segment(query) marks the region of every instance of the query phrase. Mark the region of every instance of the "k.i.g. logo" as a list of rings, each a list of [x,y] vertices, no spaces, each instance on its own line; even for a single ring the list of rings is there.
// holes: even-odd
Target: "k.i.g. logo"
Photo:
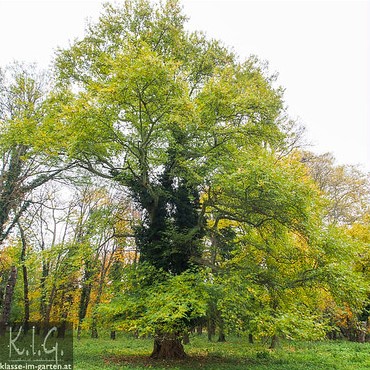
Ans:
[[[48,369],[73,369],[73,333],[72,326],[64,322],[62,323],[55,323],[46,325],[42,323],[36,323],[18,324],[14,323],[5,325],[0,323],[0,369],[35,369],[39,370]]]

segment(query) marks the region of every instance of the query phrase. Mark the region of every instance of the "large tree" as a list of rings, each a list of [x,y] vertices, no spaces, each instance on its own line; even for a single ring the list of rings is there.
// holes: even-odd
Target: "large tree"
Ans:
[[[86,36],[65,50],[60,50],[56,59],[56,68],[58,76],[58,89],[51,101],[53,119],[59,120],[69,138],[68,152],[71,157],[77,159],[82,167],[97,175],[114,180],[125,186],[142,212],[142,222],[136,230],[136,239],[140,252],[140,260],[173,275],[180,275],[201,261],[202,241],[205,231],[205,204],[200,200],[212,184],[213,178],[227,169],[227,161],[239,152],[249,153],[259,148],[271,152],[284,140],[279,126],[282,110],[281,92],[272,87],[273,78],[267,75],[265,67],[255,57],[243,62],[218,42],[208,39],[201,33],[188,33],[184,27],[186,20],[177,1],[171,0],[159,5],[153,5],[148,1],[127,1],[119,7],[107,5],[98,23],[89,27]],[[184,355],[179,342],[180,333],[172,332],[168,339],[164,331],[157,329],[153,357],[178,357]]]

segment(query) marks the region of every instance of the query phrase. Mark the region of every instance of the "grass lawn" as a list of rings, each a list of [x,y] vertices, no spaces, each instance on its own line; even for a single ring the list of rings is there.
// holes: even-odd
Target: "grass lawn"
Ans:
[[[226,343],[209,342],[205,335],[191,337],[191,343],[185,346],[189,357],[185,360],[170,362],[149,360],[152,347],[152,339],[135,339],[131,337],[118,334],[117,339],[113,341],[107,338],[94,339],[84,338],[79,341],[75,340],[74,363],[74,369],[79,370],[112,369],[184,369],[197,369],[220,370],[226,369],[241,370],[260,370],[264,369],[273,370],[281,369],[294,370],[348,370],[370,370],[370,343],[362,344],[343,341],[305,342],[291,342],[285,341],[274,351],[269,350],[267,345],[259,344],[249,344],[246,338],[229,338]]]

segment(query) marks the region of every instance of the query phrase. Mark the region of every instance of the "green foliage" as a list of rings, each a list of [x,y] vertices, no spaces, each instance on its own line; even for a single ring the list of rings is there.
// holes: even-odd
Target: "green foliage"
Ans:
[[[269,75],[267,65],[252,57],[242,62],[219,42],[185,30],[186,19],[177,0],[156,4],[148,0],[126,1],[119,5],[107,4],[98,22],[88,27],[85,38],[75,41],[67,50],[59,50],[55,62],[55,84],[47,98],[37,75],[18,66],[12,74],[0,72],[0,147],[2,171],[0,185],[0,238],[5,239],[18,219],[30,204],[24,196],[65,170],[60,164],[67,158],[84,171],[122,186],[130,198],[130,209],[137,219],[134,227],[135,263],[127,267],[125,234],[131,233],[121,199],[113,200],[103,190],[81,193],[66,217],[64,239],[58,242],[54,236],[49,249],[40,241],[42,252],[37,256],[36,249],[30,250],[27,265],[36,275],[41,273],[44,307],[49,294],[55,317],[65,317],[68,306],[79,301],[78,320],[80,325],[92,310],[90,296],[96,294],[95,304],[102,301],[103,284],[107,276],[112,279],[110,292],[115,298],[99,307],[100,318],[112,327],[145,335],[180,337],[201,320],[216,321],[221,334],[253,334],[255,338],[277,337],[312,339],[322,338],[339,320],[357,323],[360,318],[368,319],[369,275],[369,186],[368,177],[352,166],[334,166],[333,157],[292,151],[296,134],[284,111],[282,90],[275,87],[275,77]],[[264,350],[257,353],[257,358],[267,362],[273,357]],[[20,312],[20,289],[17,285],[15,316]],[[50,217],[57,225],[59,221],[54,213]],[[40,224],[47,223],[46,218],[40,214]]]
[[[306,234],[310,233],[320,215],[320,201],[318,192],[314,189],[314,184],[308,179],[304,167],[292,158],[278,161],[273,154],[260,149],[252,153],[242,153],[236,154],[228,162],[223,162],[224,170],[216,176],[214,187],[210,189],[208,202],[218,217],[228,219],[257,228],[261,227],[265,224],[279,226],[297,233]]]
[[[191,322],[200,317],[205,316],[207,307],[207,293],[204,273],[195,271],[188,271],[176,276],[143,264],[137,267],[129,267],[125,268],[124,282],[122,288],[122,292],[115,297],[110,304],[101,306],[99,310],[103,320],[114,321],[113,327],[138,333],[140,335],[164,333],[169,334],[182,335],[189,327]]]
[[[350,307],[354,313],[366,305],[367,287],[361,276],[355,269],[357,247],[340,229],[333,226],[328,227],[322,222],[324,202],[304,167],[293,156],[278,161],[272,153],[264,153],[260,151],[258,156],[250,155],[247,159],[240,153],[224,164],[225,172],[216,177],[217,181],[209,190],[205,202],[208,207],[210,217],[217,220],[220,230],[224,227],[220,220],[228,227],[232,226],[238,231],[229,242],[235,246],[229,257],[221,263],[216,281],[222,292],[218,294],[216,299],[218,308],[221,312],[228,332],[251,333],[258,337],[270,337],[277,335],[289,338],[313,339],[324,338],[329,328],[329,320],[325,315],[324,308],[332,299],[341,307]]]
[[[126,1],[121,7],[107,6],[98,23],[90,27],[85,38],[73,44],[69,49],[59,51],[56,63],[61,105],[55,108],[55,119],[66,123],[70,141],[68,147],[70,157],[78,159],[81,166],[96,174],[111,178],[128,188],[132,196],[144,213],[142,224],[136,229],[136,242],[140,250],[140,260],[176,274],[183,272],[199,259],[204,227],[204,212],[199,201],[202,191],[208,182],[213,182],[214,174],[222,171],[219,156],[229,156],[240,151],[244,152],[267,145],[274,147],[284,139],[279,127],[282,104],[281,91],[273,88],[271,79],[255,57],[240,64],[234,55],[215,41],[209,41],[202,34],[185,32],[184,27],[185,17],[177,0],[155,5],[148,1]]]
[[[188,276],[185,272],[192,264],[209,263],[213,269],[213,283],[208,285],[208,298],[193,289],[187,298],[197,318],[206,304],[216,309],[231,331],[252,331],[261,336],[276,334],[303,338],[324,336],[326,323],[316,301],[325,306],[325,290],[329,291],[330,298],[342,305],[350,303],[354,311],[363,306],[366,292],[351,264],[354,246],[323,222],[326,203],[306,166],[296,154],[284,156],[284,148],[290,140],[283,108],[282,91],[273,87],[274,78],[268,75],[266,67],[253,57],[242,63],[217,41],[209,41],[202,34],[185,32],[184,17],[177,1],[154,5],[147,1],[127,1],[121,7],[107,6],[98,23],[90,27],[86,36],[66,50],[60,50],[56,62],[60,105],[56,107],[56,118],[65,123],[70,136],[69,155],[79,160],[81,166],[98,175],[110,178],[128,188],[134,201],[142,211],[142,221],[134,231],[140,254],[140,262],[152,265],[156,274],[138,270],[134,274],[143,274],[150,284],[133,289],[123,286],[123,296],[113,301],[109,316],[119,321],[122,328],[148,333],[161,331],[176,332],[184,330],[193,317],[176,282]],[[140,280],[138,276],[123,279],[129,285]],[[161,268],[164,275],[155,276]],[[171,302],[161,307],[171,297]]]
[[[24,148],[22,155],[23,160],[38,156],[47,164],[56,160],[57,153],[63,146],[65,142],[65,137],[63,132],[61,132],[54,122],[47,119],[48,113],[48,108],[46,100],[48,89],[46,82],[47,77],[44,72],[40,71],[33,65],[28,66],[18,63],[14,63],[0,71],[0,151],[6,152],[20,146]]]

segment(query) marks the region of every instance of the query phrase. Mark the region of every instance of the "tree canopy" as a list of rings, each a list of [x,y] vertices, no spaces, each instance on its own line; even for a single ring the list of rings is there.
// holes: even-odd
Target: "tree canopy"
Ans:
[[[120,5],[106,5],[97,23],[89,25],[85,37],[58,51],[55,60],[52,87],[44,93],[33,76],[18,71],[11,84],[1,81],[1,152],[3,156],[0,190],[0,225],[4,240],[17,225],[19,232],[6,250],[2,271],[10,270],[8,285],[5,276],[0,282],[0,287],[14,286],[4,297],[19,296],[12,267],[23,265],[24,307],[37,305],[29,300],[27,267],[34,269],[39,291],[39,312],[35,317],[75,320],[79,333],[89,323],[93,336],[97,337],[98,321],[102,320],[115,329],[129,330],[137,334],[154,336],[153,358],[176,358],[186,356],[181,342],[195,326],[206,325],[210,339],[218,326],[220,341],[227,333],[250,334],[257,338],[270,337],[272,348],[279,337],[296,338],[320,338],[338,328],[340,319],[353,315],[353,328],[367,313],[368,295],[368,178],[354,167],[336,167],[332,158],[301,151],[297,144],[299,132],[287,115],[282,91],[265,63],[254,57],[242,60],[219,41],[208,39],[203,33],[186,31],[186,18],[178,1],[172,0],[157,4],[147,0],[127,1]],[[58,192],[55,181],[45,197],[32,191],[59,177],[63,175],[64,184],[73,184],[76,198],[64,199],[65,207],[57,207]],[[10,299],[0,303],[9,317]],[[13,251],[17,243],[22,246],[20,255]],[[36,238],[35,225],[42,235]]]

